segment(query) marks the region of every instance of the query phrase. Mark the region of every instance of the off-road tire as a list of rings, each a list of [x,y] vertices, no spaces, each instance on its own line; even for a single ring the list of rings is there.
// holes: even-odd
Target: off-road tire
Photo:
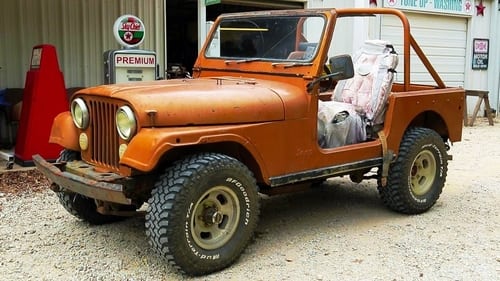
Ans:
[[[400,145],[399,153],[395,162],[391,164],[386,187],[379,184],[378,189],[381,199],[386,206],[395,211],[407,214],[417,214],[425,212],[435,204],[441,193],[446,179],[447,171],[447,155],[444,142],[440,135],[431,129],[416,127],[410,129],[406,132]]]
[[[91,224],[98,225],[110,223],[122,220],[126,218],[121,216],[104,215],[97,212],[97,206],[94,200],[85,196],[71,192],[60,191],[56,193],[60,203],[68,212],[74,216]],[[61,152],[59,157],[55,162],[67,162],[80,159],[78,152],[66,149]]]
[[[220,270],[232,264],[241,254],[252,237],[258,221],[259,211],[259,197],[256,183],[252,173],[245,165],[233,158],[222,154],[212,153],[203,153],[189,156],[165,169],[155,184],[146,214],[146,233],[154,250],[167,260],[174,268],[188,275],[202,275]]]

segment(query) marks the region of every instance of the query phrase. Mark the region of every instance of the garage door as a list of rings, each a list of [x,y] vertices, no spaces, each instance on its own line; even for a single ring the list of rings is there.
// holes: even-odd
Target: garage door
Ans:
[[[464,76],[465,67],[467,28],[467,18],[414,13],[407,13],[411,28],[412,34],[444,82],[448,86],[464,86]],[[395,17],[386,16],[382,18],[381,38],[390,41],[395,46],[398,53],[403,54],[401,25],[399,19]],[[436,85],[432,78],[413,51],[412,50],[411,64],[412,68],[411,79],[412,83],[432,85]],[[403,62],[401,58],[397,71],[402,74],[397,76],[396,81],[403,81]]]
[[[272,1],[266,0],[223,0],[219,3],[225,4],[238,5],[246,6],[259,7],[273,9],[302,9],[304,6],[305,0],[276,0]]]

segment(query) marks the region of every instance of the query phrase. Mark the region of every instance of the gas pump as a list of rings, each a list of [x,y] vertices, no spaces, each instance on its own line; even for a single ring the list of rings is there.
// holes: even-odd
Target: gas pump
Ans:
[[[127,49],[123,50],[109,50],[104,53],[105,68],[104,75],[104,84],[110,84],[126,82],[147,81],[151,81],[156,80],[156,56],[155,52],[151,51],[132,49]]]
[[[105,69],[104,70],[104,83],[108,84],[143,81],[152,81],[157,79],[157,70],[156,53],[153,51],[134,49],[143,42],[145,34],[145,30],[143,22],[137,17],[132,15],[122,15],[114,23],[113,31],[116,41],[125,48],[118,50],[109,50],[104,52],[103,56]]]
[[[26,75],[26,79],[23,94],[23,101],[15,149],[15,162],[22,166],[33,166],[32,155],[39,154],[51,161],[55,161],[59,156],[62,147],[53,143],[49,143],[49,138],[53,120],[60,113],[69,110],[68,102],[63,74],[59,67],[55,46],[47,44],[33,46],[31,58],[30,68]]]

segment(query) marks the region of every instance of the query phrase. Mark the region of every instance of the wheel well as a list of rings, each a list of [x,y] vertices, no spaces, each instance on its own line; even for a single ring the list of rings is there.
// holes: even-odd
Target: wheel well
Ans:
[[[433,111],[425,111],[416,116],[411,122],[409,127],[423,127],[431,129],[437,132],[443,139],[443,140],[447,140],[449,136],[448,128],[442,116],[437,113]]]
[[[260,183],[264,182],[263,176],[257,162],[249,151],[245,147],[238,143],[234,142],[222,142],[218,143],[214,143],[191,146],[181,147],[176,148],[169,151],[161,157],[159,164],[157,165],[157,169],[163,169],[167,165],[188,155],[203,152],[214,152],[227,155],[239,160],[251,170],[255,177],[257,182]]]

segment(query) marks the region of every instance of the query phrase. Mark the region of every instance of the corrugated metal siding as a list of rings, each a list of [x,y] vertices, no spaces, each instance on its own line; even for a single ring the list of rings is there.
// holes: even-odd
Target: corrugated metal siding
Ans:
[[[67,88],[90,86],[103,83],[103,52],[110,49],[121,49],[115,40],[112,32],[114,21],[122,14],[132,14],[138,16],[144,22],[146,30],[145,41],[138,48],[156,51],[160,70],[164,69],[164,17],[165,9],[163,0],[124,0],[120,1],[104,0],[82,0],[78,1],[58,0],[0,0],[0,68],[0,88],[22,88],[29,65],[32,47],[39,44],[51,44],[56,47],[60,66],[63,71]]]

